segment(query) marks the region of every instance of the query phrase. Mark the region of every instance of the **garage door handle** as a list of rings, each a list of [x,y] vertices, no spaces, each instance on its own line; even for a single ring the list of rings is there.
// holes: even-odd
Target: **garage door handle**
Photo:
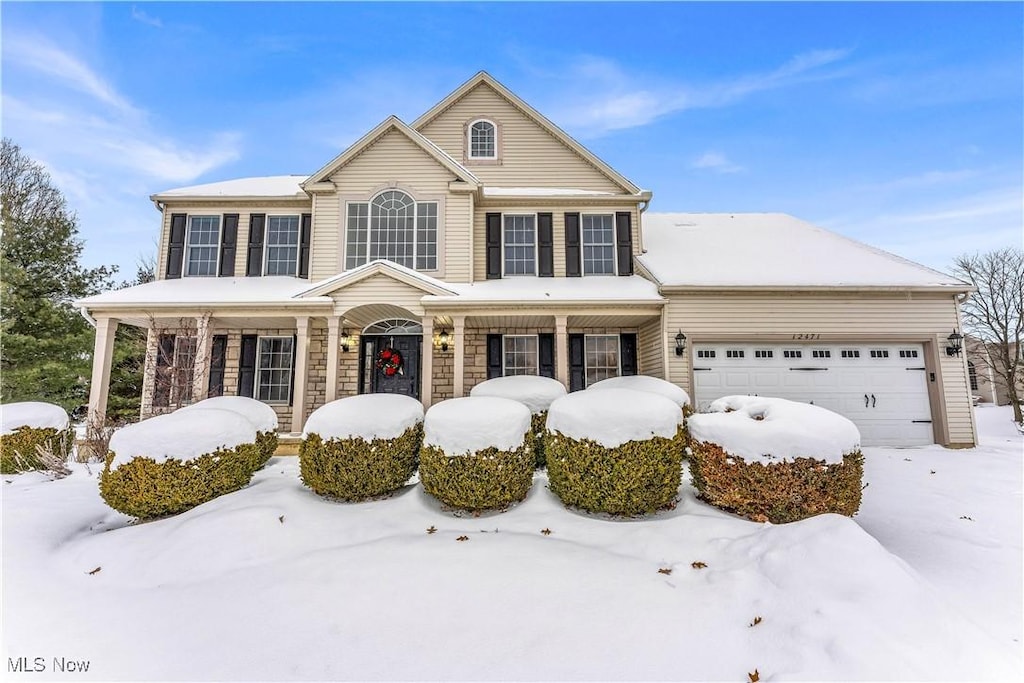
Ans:
[[[876,404],[876,399],[874,394],[871,394],[871,407],[874,408]]]
[[[830,368],[824,367],[792,367],[788,369],[791,371],[826,371]]]
[[[866,394],[864,395],[865,401],[865,408],[869,407],[869,398],[868,394]]]
[[[923,423],[931,424],[933,420],[913,420],[910,422],[915,423],[920,423],[925,424]]]

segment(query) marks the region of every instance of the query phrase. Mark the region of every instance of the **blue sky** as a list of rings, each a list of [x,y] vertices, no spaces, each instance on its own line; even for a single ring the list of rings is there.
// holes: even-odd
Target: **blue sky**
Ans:
[[[1021,244],[1024,177],[1024,5],[1017,3],[527,3],[371,3],[152,3],[50,4],[2,3],[2,132],[47,167],[79,215],[87,265],[115,263],[130,277],[139,258],[154,254],[159,221],[147,195],[174,187],[247,176],[313,172],[391,113],[409,122],[476,72],[486,70],[633,181],[655,193],[651,211],[786,212],[941,270],[959,253]]]

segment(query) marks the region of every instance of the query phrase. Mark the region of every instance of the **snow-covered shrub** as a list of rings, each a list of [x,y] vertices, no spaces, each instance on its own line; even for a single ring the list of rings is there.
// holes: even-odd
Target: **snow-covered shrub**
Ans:
[[[411,397],[393,394],[364,394],[330,402],[313,412],[308,419],[299,449],[300,471],[303,482],[318,494],[350,501],[362,500],[391,493],[406,483],[416,471],[422,438],[423,405]]]
[[[112,436],[100,481],[101,496],[112,508],[129,515],[144,519],[179,513],[245,486],[253,476],[253,464],[261,457],[262,451],[256,440],[256,430],[250,421],[233,411],[209,409],[161,415],[120,429]]]
[[[551,378],[527,375],[518,375],[490,379],[475,385],[470,392],[470,396],[486,396],[512,399],[525,405],[531,412],[531,433],[535,455],[535,463],[538,468],[545,466],[544,442],[547,413],[548,408],[553,401],[567,394],[566,387],[560,382]]]
[[[262,402],[251,398],[239,396],[221,396],[208,398],[178,410],[185,411],[212,409],[226,410],[240,414],[251,422],[257,431],[256,443],[260,447],[258,456],[253,463],[254,470],[258,470],[263,467],[276,450],[278,445],[278,420],[277,415],[273,408]]]
[[[0,405],[0,473],[7,474],[49,468],[45,460],[65,461],[70,454],[74,444],[74,431],[69,425],[69,416],[61,406],[43,402],[21,402]]]
[[[693,483],[702,499],[720,508],[759,521],[785,523],[824,513],[835,513],[851,516],[858,511],[861,501],[863,466],[859,431],[851,421],[822,407],[774,398],[743,396],[729,396],[713,402],[708,413],[692,415],[688,420],[691,437],[691,472]]]
[[[668,381],[659,378],[641,375],[611,377],[588,386],[587,390],[628,389],[656,394],[669,399],[679,407],[683,414],[684,418],[694,413],[688,393],[680,387]],[[681,455],[685,460],[688,443],[688,432],[685,419],[679,426],[674,440]]]
[[[426,491],[450,507],[472,511],[502,508],[525,499],[532,483],[534,466],[532,439],[528,437],[531,421],[531,411],[523,404],[509,399],[494,397],[467,397],[443,401],[431,407],[427,412],[424,424],[424,446],[421,452],[420,479]]]
[[[629,515],[650,513],[673,503],[681,480],[682,454],[675,440],[683,417],[678,405],[662,396],[628,389],[611,388],[606,390],[576,392],[557,400],[550,406],[547,424],[547,463],[550,489],[567,505],[594,512]]]

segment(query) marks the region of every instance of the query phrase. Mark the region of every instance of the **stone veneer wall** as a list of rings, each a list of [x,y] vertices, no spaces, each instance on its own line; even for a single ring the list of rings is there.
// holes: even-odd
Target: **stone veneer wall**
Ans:
[[[454,385],[454,346],[450,345],[448,351],[441,351],[439,347],[433,346],[432,354],[433,358],[432,397],[432,403],[436,403],[453,397]]]

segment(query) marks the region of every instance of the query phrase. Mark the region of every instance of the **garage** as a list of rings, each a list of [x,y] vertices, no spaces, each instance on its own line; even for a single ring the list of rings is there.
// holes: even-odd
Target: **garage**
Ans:
[[[720,343],[694,345],[693,354],[694,399],[698,410],[705,410],[710,403],[719,397],[736,394],[772,396],[819,405],[848,417],[860,428],[863,446],[914,446],[932,444],[934,439],[923,346],[919,344],[837,344],[833,343],[781,345],[777,344]]]

